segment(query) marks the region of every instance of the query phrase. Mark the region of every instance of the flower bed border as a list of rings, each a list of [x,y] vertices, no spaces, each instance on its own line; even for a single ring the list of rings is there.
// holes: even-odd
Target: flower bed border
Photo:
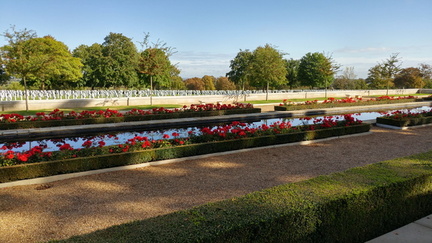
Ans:
[[[127,165],[143,163],[153,161],[176,158],[205,154],[228,151],[257,147],[311,140],[352,134],[366,132],[370,131],[370,123],[343,127],[335,127],[324,129],[266,136],[245,138],[240,139],[185,145],[166,148],[161,148],[138,151],[88,157],[84,157],[54,161],[15,165],[13,166],[0,167],[0,183],[46,176],[99,169]]]
[[[420,99],[403,99],[399,100],[392,100],[370,101],[365,101],[350,103],[324,103],[326,104],[321,103],[308,105],[304,104],[299,105],[279,106],[274,106],[274,110],[277,111],[289,111],[296,110],[317,109],[328,108],[343,107],[362,106],[377,105],[386,104],[401,103],[405,103],[417,101],[423,101]]]
[[[308,180],[295,183],[288,183],[248,194],[244,196],[206,204],[196,207],[148,219],[131,222],[111,227],[57,242],[116,242],[120,239],[125,242],[292,242],[365,242],[409,223],[431,213],[430,201],[432,200],[432,151],[402,158],[381,162],[328,175],[320,176]]]
[[[377,117],[376,119],[376,123],[379,124],[383,124],[391,126],[400,127],[418,126],[432,123],[432,116],[427,116],[429,117],[410,118],[398,119],[394,119],[387,117]]]
[[[157,120],[170,119],[183,118],[202,117],[219,116],[226,115],[239,114],[260,113],[262,108],[239,108],[239,109],[208,111],[180,112],[169,113],[132,116],[101,118],[77,119],[48,120],[46,121],[29,121],[10,123],[0,123],[0,130],[17,129],[35,128],[50,127],[62,126],[81,125],[125,122]]]

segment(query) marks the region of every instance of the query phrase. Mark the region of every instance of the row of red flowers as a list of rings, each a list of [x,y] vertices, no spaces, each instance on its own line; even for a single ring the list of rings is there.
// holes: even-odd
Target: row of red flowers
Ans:
[[[163,139],[151,140],[146,137],[136,136],[128,140],[125,144],[105,146],[105,142],[101,141],[96,143],[90,140],[84,142],[81,149],[74,149],[70,144],[66,143],[59,145],[59,151],[49,152],[43,152],[44,146],[36,146],[27,151],[19,152],[9,151],[10,147],[4,146],[0,148],[7,151],[0,154],[0,166],[4,166],[45,161],[59,160],[78,157],[85,157],[103,154],[118,153],[147,149],[176,146],[190,144],[216,141],[237,139],[249,137],[256,137],[270,135],[291,133],[298,131],[303,131],[323,129],[334,127],[358,125],[363,122],[354,118],[350,115],[344,115],[342,121],[337,117],[330,116],[318,119],[302,118],[306,120],[313,120],[312,124],[296,126],[291,126],[291,122],[279,122],[269,125],[264,124],[256,127],[249,127],[247,123],[233,122],[231,124],[214,128],[207,127],[201,128],[197,134],[191,130],[188,137],[179,137],[179,134],[175,132],[171,134],[164,134]]]
[[[135,108],[129,111],[123,113],[117,110],[107,109],[108,110],[88,111],[86,110],[79,112],[72,111],[66,114],[62,111],[60,109],[56,109],[49,113],[41,112],[38,113],[34,116],[24,116],[20,114],[15,113],[9,114],[0,114],[0,122],[8,123],[26,121],[40,121],[51,120],[74,119],[99,118],[119,117],[128,116],[133,116],[148,115],[169,113],[180,112],[189,112],[212,111],[222,110],[243,109],[248,109],[253,108],[253,104],[245,104],[241,103],[231,104],[217,104],[207,104],[184,106],[182,108],[168,109],[163,107],[150,109],[151,110],[143,110]]]
[[[388,96],[380,96],[380,97],[368,99],[366,100],[360,97],[352,98],[346,98],[338,99],[331,97],[321,102],[324,104],[341,103],[347,103],[366,102],[364,101],[371,102],[375,101],[392,100],[415,99],[414,98],[416,97],[412,96],[400,96],[396,97]],[[297,105],[309,105],[318,104],[319,102],[318,100],[304,101],[306,102],[297,103],[284,99],[280,105],[280,106]]]
[[[432,116],[432,109],[429,110],[419,111],[418,112],[414,111],[415,112],[408,110],[410,111],[401,111],[399,110],[391,112],[392,113],[385,114],[385,117],[390,118],[396,120],[402,120],[411,118],[415,118],[428,117]]]

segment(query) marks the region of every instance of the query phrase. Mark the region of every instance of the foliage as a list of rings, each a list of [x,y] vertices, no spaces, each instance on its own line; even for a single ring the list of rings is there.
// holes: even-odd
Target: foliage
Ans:
[[[236,88],[235,84],[232,82],[226,77],[220,77],[216,79],[215,84],[215,89],[218,90],[235,90]]]
[[[380,89],[393,87],[394,85],[393,81],[396,74],[400,71],[401,61],[399,57],[398,58],[399,53],[393,53],[389,58],[382,62],[369,69],[368,76],[366,81],[371,88]]]
[[[82,68],[83,76],[78,86],[81,87],[91,87],[92,89],[97,88],[104,88],[107,84],[103,81],[105,80],[104,75],[104,62],[105,58],[102,52],[102,44],[95,43],[90,46],[81,45],[74,49],[73,54],[74,57],[80,58],[83,64],[83,70]]]
[[[184,81],[186,88],[186,89],[191,90],[203,90],[205,89],[205,85],[201,78],[195,77],[194,78],[190,78],[185,80]]]
[[[253,54],[247,49],[243,51],[241,49],[234,59],[230,61],[230,69],[232,70],[225,75],[235,84],[240,88],[245,91],[245,86],[249,84],[249,65],[251,61],[252,57]]]
[[[254,50],[252,57],[249,64],[249,75],[250,81],[253,86],[261,88],[264,90],[271,88],[275,88],[286,83],[286,79],[287,71],[283,57],[284,54],[277,50],[267,43],[264,47],[259,47]]]
[[[398,88],[422,88],[425,84],[423,80],[421,72],[419,68],[415,68],[411,67],[409,68],[405,68],[400,71],[397,75],[394,80],[394,85]]]
[[[212,76],[206,75],[204,76],[203,76],[201,80],[203,81],[204,85],[204,89],[207,90],[215,90],[215,86],[214,84],[216,80],[216,78]]]
[[[333,62],[332,57],[327,57],[322,53],[314,52],[316,53],[308,53],[301,58],[299,66],[298,77],[302,85],[312,87],[318,87],[323,88],[329,86],[333,80],[335,72],[338,70],[339,66]]]
[[[290,89],[292,89],[300,86],[300,81],[298,78],[298,72],[300,64],[300,60],[295,60],[291,58],[292,59],[286,60],[285,60],[287,72],[286,78],[288,82]]]

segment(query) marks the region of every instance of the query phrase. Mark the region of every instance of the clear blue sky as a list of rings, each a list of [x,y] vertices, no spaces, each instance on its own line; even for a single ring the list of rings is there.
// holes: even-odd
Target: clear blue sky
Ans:
[[[361,78],[367,77],[367,70],[393,53],[400,53],[404,67],[416,66],[420,63],[432,64],[432,0],[426,0],[254,0],[220,0],[216,1],[194,0],[102,0],[0,0],[0,29],[2,33],[14,25],[20,30],[25,28],[33,30],[40,36],[50,35],[63,42],[72,50],[81,44],[90,45],[94,43],[102,43],[109,32],[120,33],[132,39],[139,49],[138,41],[142,41],[145,32],[149,32],[153,43],[159,39],[177,51],[171,58],[172,63],[178,63],[183,78],[207,75],[224,76],[229,70],[229,63],[241,49],[253,50],[268,43],[289,54],[284,57],[298,59],[309,52],[325,52],[344,68],[353,66],[356,74]],[[4,39],[0,37],[0,46],[7,44]]]

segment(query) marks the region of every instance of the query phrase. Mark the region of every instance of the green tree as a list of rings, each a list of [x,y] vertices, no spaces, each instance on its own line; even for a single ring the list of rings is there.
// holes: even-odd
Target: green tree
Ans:
[[[424,63],[421,63],[419,67],[421,74],[422,77],[425,84],[424,88],[432,88],[432,66],[428,64]]]
[[[27,83],[27,79],[31,77],[34,72],[37,72],[43,63],[38,60],[35,60],[34,56],[29,52],[29,45],[28,40],[32,39],[37,37],[36,33],[32,30],[16,30],[14,26],[12,26],[11,29],[6,31],[3,35],[9,44],[0,48],[1,64],[7,74],[15,77],[21,79],[25,89],[26,111],[28,110],[28,100]]]
[[[400,71],[396,76],[394,80],[394,85],[398,88],[422,88],[425,84],[423,80],[421,72],[419,68],[409,67],[410,68],[405,68]]]
[[[346,67],[341,75],[335,79],[332,85],[333,88],[338,89],[355,89],[355,84],[356,76],[354,72],[354,67]]]
[[[286,60],[284,61],[287,63],[285,63],[287,71],[286,79],[287,79],[290,89],[292,89],[300,86],[300,82],[298,78],[298,71],[300,63],[300,60],[295,60],[291,58],[292,59]]]
[[[46,36],[42,38],[34,38],[27,40],[25,44],[29,49],[28,51],[33,58],[41,63],[37,71],[33,72],[30,78],[34,82],[33,85],[43,90],[47,88],[51,89],[56,88],[61,88],[73,86],[82,76],[81,68],[83,66],[79,58],[73,57],[66,45],[50,36]]]
[[[268,44],[263,47],[259,47],[254,50],[252,58],[249,65],[250,81],[253,86],[257,87],[261,87],[262,89],[267,91],[266,100],[268,100],[268,91],[270,87],[275,88],[286,83],[286,79],[287,71],[283,57],[284,54]]]
[[[206,75],[202,77],[202,80],[204,84],[204,89],[207,90],[215,90],[215,88],[214,84],[216,80],[216,78],[212,76]]]
[[[400,58],[398,57],[399,53],[393,53],[389,58],[373,67],[369,69],[368,77],[366,80],[369,84],[370,87],[380,89],[386,88],[388,93],[389,88],[393,87],[394,85],[393,81],[395,76],[400,70],[401,63],[400,62]]]
[[[81,45],[74,49],[73,56],[80,58],[82,63],[84,65],[82,69],[83,75],[79,86],[91,87],[92,89],[105,87],[108,85],[103,81],[107,80],[104,77],[104,57],[102,51],[102,45],[97,43],[92,44],[94,45],[89,46],[85,45]]]
[[[327,88],[332,82],[335,74],[339,68],[339,65],[335,64],[331,57],[327,57],[322,53],[314,52],[316,53],[308,53],[301,58],[298,73],[298,77],[302,85],[306,86],[323,88],[327,89]]]
[[[232,82],[226,77],[218,77],[215,82],[215,86],[216,90],[235,90],[236,88],[235,84]]]
[[[138,82],[138,76],[136,70],[138,63],[138,53],[135,45],[130,38],[118,33],[110,33],[104,40],[102,44],[102,52],[104,57],[103,62],[103,79],[101,80],[105,87],[122,87],[120,86],[131,87],[136,86]]]
[[[227,77],[242,90],[245,90],[245,88],[249,83],[249,65],[252,58],[252,52],[251,52],[247,49],[243,51],[241,49],[234,59],[230,61],[230,65],[231,71],[226,74]]]
[[[151,90],[155,87],[159,89],[164,88],[170,88],[171,83],[171,79],[175,66],[171,64],[169,58],[174,52],[174,48],[165,46],[167,45],[159,40],[155,43],[149,43],[150,34],[145,32],[145,36],[143,42],[139,42],[144,50],[140,52],[138,66],[138,71],[141,75],[140,76],[140,84],[143,86],[148,86]]]

